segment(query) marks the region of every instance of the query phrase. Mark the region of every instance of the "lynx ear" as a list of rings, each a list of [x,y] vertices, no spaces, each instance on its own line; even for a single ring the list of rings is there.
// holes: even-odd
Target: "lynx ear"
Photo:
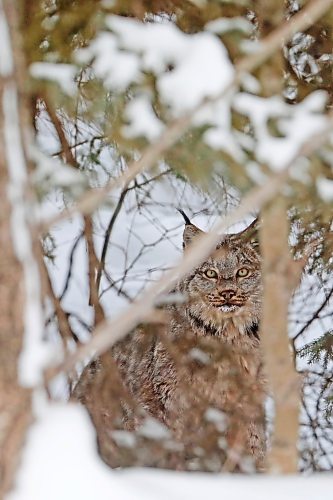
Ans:
[[[256,218],[246,229],[242,231],[239,235],[242,239],[251,244],[255,249],[259,250],[259,231],[260,223],[259,218]]]
[[[185,226],[183,234],[183,247],[184,249],[188,247],[196,236],[203,233],[203,231],[193,224],[191,222],[187,215],[181,210],[177,209],[181,214],[183,217],[185,222]]]
[[[195,237],[201,234],[203,234],[203,231],[201,230],[196,226],[192,224],[186,224],[184,229],[183,236],[183,247],[184,249],[188,247],[192,242]]]

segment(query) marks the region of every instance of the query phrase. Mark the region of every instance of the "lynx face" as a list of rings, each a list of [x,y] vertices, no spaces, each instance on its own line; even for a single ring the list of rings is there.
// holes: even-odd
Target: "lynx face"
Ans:
[[[258,252],[258,243],[256,235],[255,223],[241,233],[225,236],[210,257],[184,279],[181,289],[187,294],[189,315],[193,322],[200,322],[216,329],[224,329],[227,324],[231,322],[244,330],[253,324],[258,324],[260,315],[262,290],[260,264],[260,256]],[[193,238],[201,231],[191,224],[187,224],[184,233],[184,244],[185,248],[190,244]]]
[[[187,297],[187,303],[177,302],[166,305],[166,321],[147,329],[141,326],[85,369],[74,391],[74,398],[81,400],[87,407],[97,430],[100,454],[111,467],[134,465],[156,466],[192,471],[194,462],[199,470],[208,471],[226,470],[227,450],[235,450],[234,471],[242,470],[242,463],[248,464],[249,457],[253,457],[256,469],[262,470],[265,454],[265,435],[264,400],[265,380],[258,332],[261,304],[260,256],[257,249],[255,223],[241,233],[224,236],[209,258],[178,283],[177,289]],[[168,427],[178,447],[166,454],[165,441],[149,440],[137,433],[138,445],[133,450],[119,446],[112,438],[114,430],[137,431],[146,415],[150,415]],[[227,416],[222,431],[205,417],[208,408],[214,408]],[[185,249],[200,231],[184,216],[186,224],[184,232]],[[226,450],[221,449],[220,442],[223,436]],[[205,357],[192,356],[196,351]]]

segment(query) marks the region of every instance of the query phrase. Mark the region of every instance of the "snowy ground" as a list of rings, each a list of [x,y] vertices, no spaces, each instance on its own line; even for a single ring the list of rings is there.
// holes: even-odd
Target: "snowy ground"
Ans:
[[[35,407],[36,421],[29,431],[15,490],[8,496],[8,500],[101,500],[115,498],[121,500],[184,499],[208,499],[246,500],[315,500],[328,497],[333,485],[333,476],[290,477],[264,476],[248,477],[211,475],[145,470],[112,471],[101,462],[97,454],[94,432],[85,410],[78,406],[44,402],[42,395],[36,395]],[[139,82],[147,68],[155,74],[162,101],[169,106],[170,116],[175,117],[199,104],[203,98],[209,96],[214,98],[227,88],[233,77],[233,70],[223,47],[211,33],[187,37],[172,26],[149,26],[146,37],[146,27],[135,21],[116,18],[108,21],[113,33],[106,31],[80,56],[88,61],[94,58],[94,72],[103,79],[106,89],[123,90],[133,81]],[[177,206],[193,214],[203,209],[212,214],[208,198],[182,183],[170,185],[167,180],[148,191],[141,191],[140,209],[134,207],[139,203],[134,192],[128,197],[112,233],[111,243],[105,266],[118,288],[110,286],[108,280],[102,279],[102,302],[108,316],[116,315],[128,303],[123,292],[133,298],[149,280],[156,278],[160,269],[172,265],[180,254],[182,220],[175,210]],[[312,116],[324,105],[323,93],[317,93],[298,106],[293,106],[294,115],[290,116],[292,109],[276,99],[264,100],[252,95],[239,94],[233,103],[252,119],[258,141],[253,147],[260,160],[279,162],[270,166],[278,170],[286,165],[297,149],[309,135],[325,126],[325,118]],[[85,244],[82,238],[76,248],[71,279],[62,301],[63,308],[72,314],[70,319],[73,329],[83,336],[88,334],[81,324],[91,324],[92,312],[88,305],[87,258]],[[212,125],[211,134],[204,137],[208,145],[226,150],[241,160],[240,151],[241,137],[230,130],[230,97],[224,102],[216,102],[212,109],[208,106],[195,116],[196,123]],[[55,245],[55,258],[50,267],[53,286],[58,297],[63,293],[68,274],[68,264],[74,241],[82,230],[82,221],[77,218],[52,229]],[[152,141],[164,128],[152,113],[149,95],[137,94],[126,109],[130,123],[124,132],[131,138],[142,134]],[[304,295],[291,311],[291,335],[297,333],[322,300],[324,291],[321,282],[304,282]],[[60,83],[70,83],[63,88],[72,94],[73,67],[62,67],[61,74],[36,65],[32,68],[35,76],[59,79]],[[113,206],[98,211],[95,220],[95,243],[99,255]],[[52,137],[52,132],[45,127],[39,134],[39,144],[44,152],[51,156],[59,149],[59,144]],[[266,124],[271,115],[284,118],[284,137],[270,137]],[[307,340],[316,338],[331,325],[329,314],[317,320],[307,334]],[[63,199],[53,193],[43,207],[43,216],[63,208]],[[98,158],[105,171],[113,169],[112,155]],[[201,215],[193,220],[203,229],[208,229],[212,221]],[[64,401],[66,394],[60,384],[53,394]],[[156,42],[168,38],[168,44],[161,46]],[[83,147],[75,149],[78,155],[85,155]],[[126,80],[115,79],[117,70]],[[112,193],[115,204],[120,193]],[[135,120],[139,110],[144,119]],[[192,81],[190,90],[183,84]],[[174,71],[169,71],[170,62],[174,64]],[[206,58],[207,46],[212,57]],[[161,238],[167,229],[168,238]],[[53,357],[57,348],[52,344]],[[54,326],[51,339],[55,339]],[[59,181],[64,181],[64,171]],[[307,316],[300,314],[306,309]]]
[[[187,498],[194,500],[200,500],[204,498],[234,500],[283,500],[315,500],[329,497],[333,487],[333,475],[314,475],[310,477],[245,476],[171,472],[158,470],[138,469],[119,471],[113,471],[103,464],[97,456],[94,433],[84,409],[73,405],[52,404],[40,409],[40,419],[30,430],[23,458],[23,466],[19,472],[15,491],[8,496],[7,500],[180,500]],[[45,405],[39,403],[40,408]]]

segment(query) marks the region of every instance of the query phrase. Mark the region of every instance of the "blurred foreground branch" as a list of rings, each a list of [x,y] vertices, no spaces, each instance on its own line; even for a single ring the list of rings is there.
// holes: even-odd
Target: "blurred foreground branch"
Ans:
[[[212,104],[224,97],[233,89],[242,82],[243,77],[248,73],[252,72],[278,50],[297,32],[306,29],[318,20],[333,4],[333,0],[312,0],[303,9],[269,34],[253,47],[254,51],[249,55],[240,60],[235,66],[235,75],[230,84],[216,97],[205,99],[190,112],[170,123],[162,133],[158,140],[144,150],[140,159],[132,162],[124,173],[116,179],[112,179],[101,188],[90,190],[80,198],[76,204],[50,219],[42,222],[39,229],[45,233],[51,226],[76,214],[90,214],[104,202],[111,190],[127,185],[141,172],[150,170],[165,152],[171,148],[191,126],[194,116],[208,104]]]
[[[262,209],[272,198],[278,194],[289,176],[290,169],[295,163],[298,158],[310,155],[326,142],[333,128],[333,120],[330,116],[326,129],[310,138],[300,149],[284,170],[270,176],[262,186],[255,188],[244,198],[240,206],[229,215],[218,222],[211,231],[198,237],[191,248],[176,267],[167,272],[162,278],[151,286],[138,300],[134,302],[124,314],[112,321],[104,321],[97,327],[91,340],[66,359],[60,366],[49,368],[46,373],[46,382],[59,373],[71,371],[76,363],[82,361],[88,356],[95,356],[104,352],[127,334],[139,323],[148,319],[154,310],[154,305],[159,294],[171,288],[173,284],[206,258],[212,250],[228,227],[237,222],[252,211]]]
[[[28,202],[30,193],[28,183],[28,165],[26,153],[26,141],[29,137],[30,127],[29,107],[23,83],[26,77],[26,73],[22,53],[22,42],[18,25],[17,2],[4,1],[0,0],[0,34],[1,46],[0,69],[0,236],[1,245],[0,276],[0,436],[0,498],[4,498],[9,489],[13,486],[27,429],[32,419],[31,390],[20,385],[22,378],[22,356],[27,348],[28,336],[31,331],[27,319],[33,308],[35,312],[40,312],[40,295],[38,269],[34,256],[34,246],[28,221]],[[33,328],[38,332],[38,314]]]

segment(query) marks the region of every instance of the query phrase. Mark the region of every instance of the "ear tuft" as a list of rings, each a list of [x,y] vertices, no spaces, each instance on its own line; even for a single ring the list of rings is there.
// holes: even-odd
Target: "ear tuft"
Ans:
[[[178,212],[183,216],[185,222],[185,226],[183,234],[183,249],[187,248],[195,237],[200,234],[203,233],[198,227],[191,223],[190,219],[189,218],[185,213],[183,210],[177,208]]]
[[[244,240],[252,245],[254,249],[259,249],[259,231],[260,223],[259,218],[256,218],[246,229],[242,231],[239,235]]]
[[[186,224],[184,229],[183,236],[183,247],[184,249],[188,247],[192,242],[195,237],[203,233],[198,227],[191,223],[190,224]]]
[[[177,210],[183,217],[186,225],[191,225],[191,222],[189,218],[185,213],[183,210],[177,208]]]

